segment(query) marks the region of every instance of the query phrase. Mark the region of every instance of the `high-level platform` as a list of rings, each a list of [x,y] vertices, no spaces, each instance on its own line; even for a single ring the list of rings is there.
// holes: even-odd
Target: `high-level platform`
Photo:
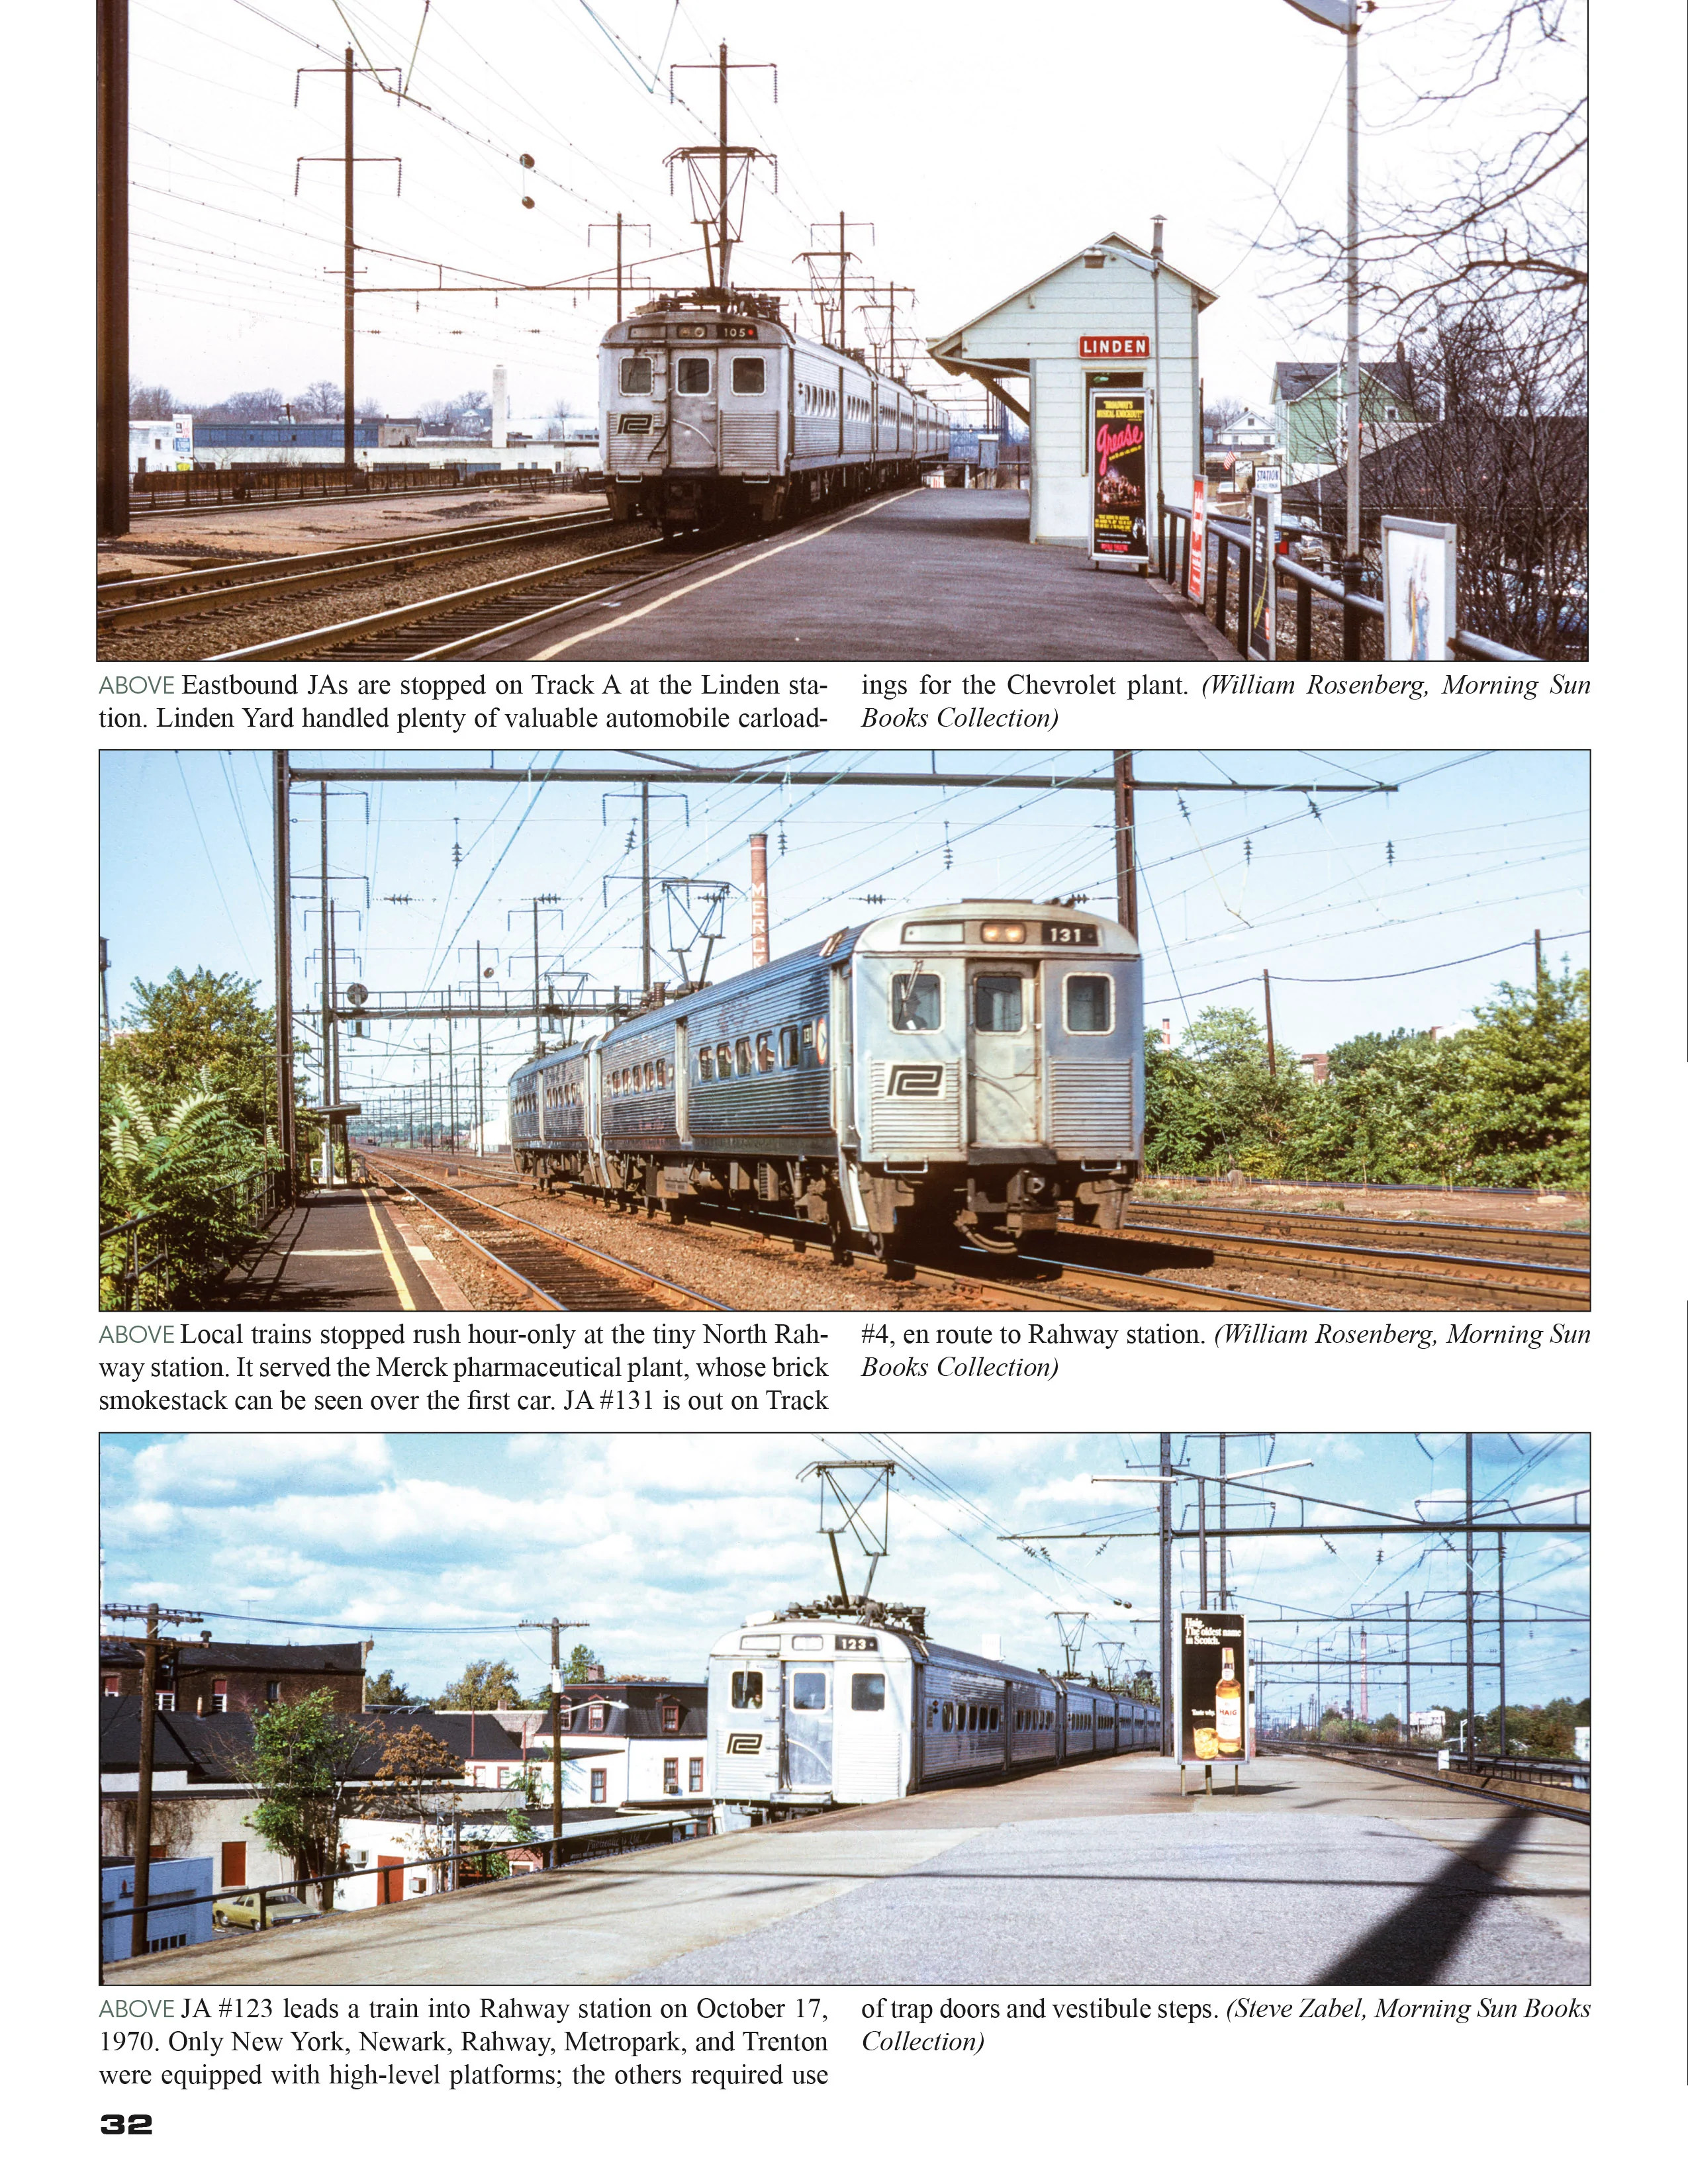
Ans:
[[[802,662],[1082,661],[1195,662],[1235,658],[1201,616],[1181,608],[1170,588],[1148,578],[1095,568],[1079,547],[1029,543],[1030,499],[1023,492],[912,489],[753,543],[583,612],[571,610],[482,649],[477,656],[526,660],[727,662],[784,666]]]
[[[233,1310],[434,1311],[461,1307],[464,1301],[429,1250],[395,1216],[373,1186],[344,1184],[317,1190],[279,1217],[261,1242],[231,1270],[209,1308]]]
[[[1035,1984],[1423,1986],[1581,1985],[1588,1981],[1588,1824],[1315,1758],[1272,1754],[1244,1771],[1240,1793],[1180,1797],[1176,1763],[1139,1754],[676,1844],[545,1875],[366,1910],[107,1967],[109,1982],[168,1986],[641,1983],[712,1986]]]

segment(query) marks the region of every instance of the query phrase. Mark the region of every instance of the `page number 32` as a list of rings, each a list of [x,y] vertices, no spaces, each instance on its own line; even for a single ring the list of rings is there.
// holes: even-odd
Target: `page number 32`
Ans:
[[[100,2116],[101,2135],[153,2135],[153,2119],[148,2114],[109,2114]]]

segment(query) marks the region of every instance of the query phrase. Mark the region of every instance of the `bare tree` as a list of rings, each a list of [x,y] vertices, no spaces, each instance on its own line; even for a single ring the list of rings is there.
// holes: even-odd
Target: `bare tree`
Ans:
[[[131,379],[129,388],[129,417],[136,421],[158,421],[169,419],[176,414],[179,405],[170,389],[164,385],[142,385]]]
[[[245,423],[276,421],[283,417],[286,400],[277,387],[236,392],[198,415],[208,421]]]
[[[1202,423],[1206,429],[1217,434],[1248,412],[1249,406],[1234,397],[1217,397],[1203,407]]]
[[[1361,292],[1374,322],[1400,339],[1457,310],[1482,305],[1492,324],[1528,319],[1537,333],[1554,329],[1572,378],[1581,364],[1587,293],[1585,0],[1485,0],[1483,20],[1472,27],[1467,0],[1434,0],[1401,30],[1416,41],[1411,81],[1396,68],[1389,71],[1407,104],[1382,138],[1410,148],[1414,123],[1431,124],[1439,137],[1456,128],[1466,142],[1450,159],[1416,152],[1417,173],[1434,167],[1444,178],[1428,193],[1390,186],[1362,199]],[[1293,216],[1293,234],[1279,248],[1296,270],[1277,298],[1324,299],[1339,292],[1345,269],[1345,235],[1338,226]],[[1390,53],[1380,40],[1369,40],[1368,50]]]
[[[336,382],[319,381],[312,383],[294,398],[292,406],[295,420],[323,421],[341,419],[343,414],[343,390]]]

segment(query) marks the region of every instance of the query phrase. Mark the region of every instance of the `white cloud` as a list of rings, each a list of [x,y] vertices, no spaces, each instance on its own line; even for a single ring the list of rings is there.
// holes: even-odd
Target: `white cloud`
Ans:
[[[170,1498],[180,1504],[218,1505],[264,1499],[288,1491],[321,1495],[357,1492],[393,1475],[392,1459],[385,1437],[378,1435],[196,1435],[149,1445],[137,1452],[131,1462],[134,1484],[143,1495]]]

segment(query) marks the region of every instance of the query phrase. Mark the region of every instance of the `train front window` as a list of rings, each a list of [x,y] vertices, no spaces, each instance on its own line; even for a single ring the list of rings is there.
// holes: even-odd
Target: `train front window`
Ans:
[[[883,1674],[855,1674],[851,1678],[851,1706],[854,1712],[877,1712],[885,1710],[885,1678]]]
[[[734,394],[760,395],[766,392],[766,361],[760,355],[735,356],[733,359],[732,387]]]
[[[977,1029],[989,1032],[1018,1033],[1022,1028],[1022,982],[1017,975],[979,974],[974,980],[974,1020]]]
[[[1112,981],[1108,976],[1074,974],[1065,981],[1065,1023],[1068,1032],[1090,1035],[1108,1034],[1112,1027]]]
[[[709,394],[711,386],[710,359],[705,356],[679,357],[676,365],[676,393],[681,395],[702,396]]]
[[[731,1681],[731,1706],[738,1710],[760,1709],[763,1695],[763,1677],[761,1672],[734,1670]]]
[[[824,1670],[793,1672],[790,1683],[791,1703],[794,1711],[826,1711],[827,1703],[827,1679]]]
[[[643,356],[627,356],[621,359],[620,364],[620,390],[624,395],[649,394],[652,392],[653,380],[651,359]]]
[[[937,975],[917,973],[894,974],[891,983],[891,1022],[894,1029],[907,1032],[933,1032],[942,1028],[942,985]]]

